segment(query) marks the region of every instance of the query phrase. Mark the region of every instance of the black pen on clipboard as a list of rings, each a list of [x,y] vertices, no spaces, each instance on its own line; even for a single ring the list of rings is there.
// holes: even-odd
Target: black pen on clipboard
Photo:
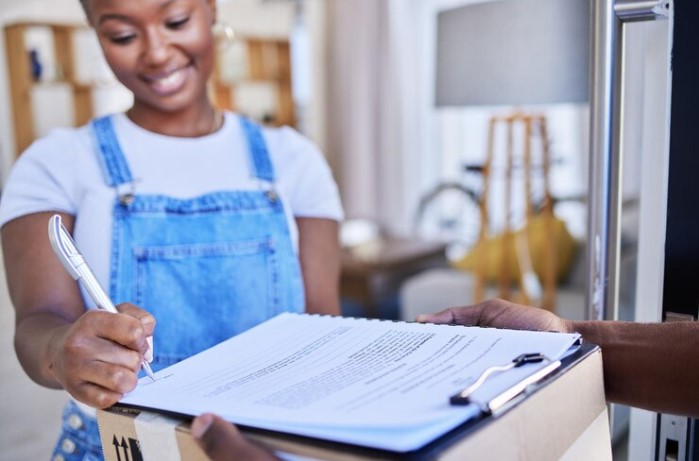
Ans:
[[[71,236],[62,224],[60,215],[56,214],[50,218],[48,230],[50,243],[59,260],[72,278],[80,282],[95,303],[98,308],[113,313],[118,313],[118,311],[99,283],[82,255],[78,250]],[[143,359],[142,366],[144,371],[151,380],[156,381],[153,372],[148,362]]]

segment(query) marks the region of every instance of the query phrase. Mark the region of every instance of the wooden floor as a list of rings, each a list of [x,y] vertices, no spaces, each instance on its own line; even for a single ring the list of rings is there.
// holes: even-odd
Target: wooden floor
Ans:
[[[68,396],[62,391],[50,390],[39,386],[31,381],[22,370],[16,358],[13,346],[14,324],[14,312],[10,303],[5,280],[4,269],[0,266],[0,461],[34,461],[49,460],[59,430],[62,407]]]

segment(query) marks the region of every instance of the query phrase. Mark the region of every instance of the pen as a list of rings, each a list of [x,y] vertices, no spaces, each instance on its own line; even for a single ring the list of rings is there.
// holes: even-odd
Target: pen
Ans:
[[[49,225],[49,238],[52,247],[58,258],[68,273],[76,280],[80,282],[95,303],[98,308],[113,313],[118,313],[118,311],[97,280],[94,274],[77,248],[71,236],[62,224],[60,215],[55,215],[50,218]],[[153,372],[147,361],[143,359],[142,366],[144,371],[151,380],[155,381]]]

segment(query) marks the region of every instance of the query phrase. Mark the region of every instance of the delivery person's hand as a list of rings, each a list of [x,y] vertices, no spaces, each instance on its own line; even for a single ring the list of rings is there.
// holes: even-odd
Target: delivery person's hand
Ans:
[[[234,425],[213,414],[205,413],[195,418],[191,425],[191,432],[198,444],[212,461],[226,461],[230,460],[243,461],[261,461],[280,460],[272,452],[252,442],[242,435]]]
[[[575,332],[576,330],[571,321],[559,317],[547,310],[517,304],[500,299],[491,299],[476,305],[463,307],[452,307],[433,314],[422,314],[417,316],[417,322],[436,323],[440,324],[447,323],[461,325],[490,327],[523,330],[542,331]]]

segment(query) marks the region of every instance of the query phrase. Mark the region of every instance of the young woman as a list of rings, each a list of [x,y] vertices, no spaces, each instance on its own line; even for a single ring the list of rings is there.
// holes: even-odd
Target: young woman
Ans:
[[[73,398],[66,407],[62,434],[54,454],[66,459],[100,459],[102,454],[93,409],[107,407],[136,386],[141,360],[153,354],[152,368],[157,371],[286,310],[338,314],[339,245],[336,237],[342,212],[336,185],[322,156],[310,142],[291,129],[265,129],[235,114],[217,112],[207,95],[207,83],[216,56],[212,27],[216,20],[215,0],[82,0],[83,6],[114,75],[134,94],[134,105],[125,113],[97,119],[78,129],[58,129],[36,142],[20,156],[3,193],[0,214],[1,235],[8,282],[16,314],[15,350],[28,376],[43,386],[66,389]],[[93,305],[61,266],[48,243],[48,217],[59,212],[87,260],[121,312],[117,314],[88,309]]]

